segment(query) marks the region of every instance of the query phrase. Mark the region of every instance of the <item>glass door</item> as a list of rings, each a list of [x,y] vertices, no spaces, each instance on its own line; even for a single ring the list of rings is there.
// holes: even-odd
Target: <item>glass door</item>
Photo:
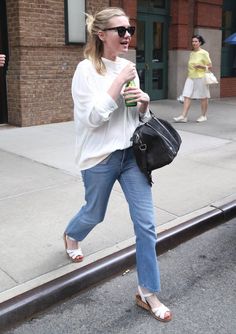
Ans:
[[[167,18],[163,15],[156,15],[141,13],[138,15],[137,26],[137,56],[136,61],[138,73],[139,73],[141,89],[148,93],[151,99],[152,100],[167,98],[167,58],[168,54],[167,33],[168,23]]]

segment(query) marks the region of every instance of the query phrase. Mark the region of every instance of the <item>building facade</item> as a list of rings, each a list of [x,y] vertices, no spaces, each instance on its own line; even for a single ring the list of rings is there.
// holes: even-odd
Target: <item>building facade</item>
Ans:
[[[28,126],[58,122],[73,120],[73,105],[71,95],[71,80],[76,66],[83,58],[84,42],[68,43],[68,29],[69,23],[68,6],[75,4],[75,0],[0,0],[0,52],[7,54],[7,63],[4,69],[0,69],[0,123],[6,123],[18,126]],[[132,43],[127,57],[136,63],[142,88],[149,93],[152,100],[165,99],[175,99],[181,92],[186,77],[188,56],[191,49],[191,38],[193,34],[198,33],[202,35],[206,41],[204,48],[209,51],[213,66],[213,70],[218,78],[220,83],[211,89],[212,97],[225,97],[236,96],[236,45],[228,45],[224,42],[225,38],[236,31],[236,1],[232,0],[84,0],[76,0],[85,6],[86,12],[92,13],[109,6],[123,7],[130,18],[131,24],[136,26],[136,34],[132,39]]]

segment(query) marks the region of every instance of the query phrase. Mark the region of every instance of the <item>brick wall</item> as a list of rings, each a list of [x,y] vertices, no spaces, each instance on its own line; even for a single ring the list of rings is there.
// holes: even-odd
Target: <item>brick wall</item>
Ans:
[[[195,6],[195,16],[194,14],[195,22],[195,26],[198,27],[214,28],[218,29],[221,28],[222,12],[222,5],[223,1],[221,0],[197,0]]]
[[[191,37],[194,33],[194,29],[199,27],[204,28],[221,29],[222,10],[222,6],[223,0],[176,0],[171,2],[171,7],[170,11],[171,17],[171,21],[169,39],[169,49],[191,49]]]
[[[169,49],[188,49],[189,43],[189,22],[193,21],[189,15],[189,10],[188,1],[178,0],[175,1],[171,1],[171,7],[170,11],[171,17],[171,23],[169,31]]]
[[[8,123],[19,126],[26,126],[73,120],[73,105],[71,95],[71,80],[75,69],[78,62],[83,59],[83,46],[79,45],[65,45],[64,8],[64,0],[7,0],[7,7],[9,42],[9,66],[7,75],[8,97]],[[99,10],[109,5],[109,0],[91,0],[87,2],[87,12]]]
[[[231,77],[229,78],[221,78],[220,83],[221,89],[220,96],[223,97],[229,97],[236,96],[236,77]]]
[[[194,24],[195,10],[196,0],[178,0],[174,1],[172,0],[170,10],[171,19],[171,23],[169,31],[169,49],[172,50],[176,49],[181,50],[189,50],[191,47],[191,38],[194,32]]]
[[[20,76],[20,50],[17,46],[19,43],[19,14],[18,1],[8,0],[6,3],[7,9],[8,31],[9,55],[8,70],[6,80],[7,78],[7,83],[8,113],[8,122],[12,124],[21,125],[20,95],[20,84],[19,80]]]

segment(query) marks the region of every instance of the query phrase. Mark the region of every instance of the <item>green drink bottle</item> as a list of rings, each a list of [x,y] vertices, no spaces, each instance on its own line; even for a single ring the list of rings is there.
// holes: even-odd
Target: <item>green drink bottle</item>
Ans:
[[[129,101],[133,99],[128,97],[127,97],[125,101],[125,105],[128,107],[133,107],[137,106],[137,102],[133,101],[131,102]],[[134,80],[130,81],[126,84],[126,87],[134,87],[136,86]]]

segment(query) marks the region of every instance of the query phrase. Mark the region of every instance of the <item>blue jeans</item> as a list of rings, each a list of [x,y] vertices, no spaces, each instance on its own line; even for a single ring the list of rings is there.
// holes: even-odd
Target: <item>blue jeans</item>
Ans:
[[[160,292],[160,281],[159,268],[156,253],[156,246],[157,238],[155,230],[155,219],[151,189],[144,174],[139,170],[132,152],[132,147],[124,150],[118,150],[109,155],[105,160],[93,167],[81,172],[85,188],[85,199],[86,203],[72,219],[67,226],[65,233],[69,236],[81,242],[93,228],[99,223],[103,221],[111,191],[116,180],[118,180],[124,193],[129,206],[130,215],[134,225],[134,229],[136,237],[136,259],[138,279],[138,284],[152,292]]]

